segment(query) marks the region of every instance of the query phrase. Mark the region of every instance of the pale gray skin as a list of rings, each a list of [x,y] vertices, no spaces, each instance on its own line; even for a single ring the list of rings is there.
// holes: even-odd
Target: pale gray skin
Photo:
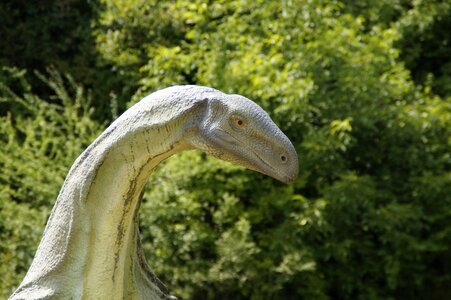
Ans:
[[[197,86],[174,86],[149,95],[127,111],[114,122],[83,152],[70,169],[47,224],[43,237],[31,266],[23,281],[9,299],[168,299],[167,291],[149,268],[143,256],[138,230],[138,211],[142,192],[151,171],[163,160],[176,153],[184,150],[199,149],[218,158],[258,171],[286,183],[293,181],[298,173],[298,159],[293,145],[262,109],[249,99],[238,95],[228,95],[210,88]]]

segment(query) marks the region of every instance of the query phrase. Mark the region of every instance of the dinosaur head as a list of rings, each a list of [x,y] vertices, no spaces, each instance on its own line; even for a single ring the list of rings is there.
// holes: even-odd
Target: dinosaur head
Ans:
[[[266,112],[259,106],[250,100],[240,95],[226,95],[221,93],[222,97],[208,99],[208,107],[200,124],[195,138],[190,142],[196,147],[215,157],[228,161],[265,174],[285,183],[291,182],[298,176],[298,160],[296,151],[289,139],[274,123]]]

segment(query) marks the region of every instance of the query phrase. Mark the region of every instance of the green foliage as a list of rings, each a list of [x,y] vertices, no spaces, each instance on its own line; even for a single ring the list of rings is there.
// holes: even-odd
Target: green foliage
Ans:
[[[309,226],[299,226],[298,213],[302,211],[302,217],[317,222],[315,206],[302,197],[293,198],[293,187],[277,184],[260,174],[250,174],[242,169],[204,156],[197,152],[188,152],[170,160],[152,176],[149,184],[151,188],[145,195],[145,200],[141,209],[141,227],[148,259],[164,281],[172,283],[174,293],[185,299],[198,298],[212,298],[257,299],[286,297],[294,300],[300,295],[315,299],[326,297],[321,289],[313,290],[312,285],[321,286],[322,282],[315,270],[313,250],[305,245],[303,238],[299,239]],[[290,297],[286,292],[286,288],[294,291]],[[300,281],[293,285],[293,280]]]
[[[17,67],[21,69],[45,72],[46,68],[51,66],[65,73],[70,73],[76,81],[91,89],[93,94],[91,102],[96,107],[95,118],[102,120],[110,120],[117,115],[109,109],[113,105],[122,110],[125,108],[125,99],[129,100],[133,92],[129,85],[123,86],[124,81],[133,82],[136,78],[128,78],[122,73],[116,71],[114,66],[104,60],[97,52],[94,33],[96,20],[101,4],[94,0],[52,0],[28,2],[11,0],[0,1],[0,35],[2,39],[2,45],[0,49],[0,66]],[[41,97],[48,98],[52,93],[48,86],[34,76],[28,76],[27,79]],[[9,80],[0,78],[0,81]]]
[[[41,69],[50,64],[67,69],[69,63],[81,63],[89,57],[89,47],[90,19],[94,14],[94,7],[85,1],[71,0],[55,1],[55,0],[26,3],[19,1],[4,0],[0,4],[0,18],[2,22],[0,29],[2,40],[2,46],[0,50],[0,64],[32,69],[36,68]],[[73,64],[72,68],[78,66]]]
[[[265,177],[207,157],[197,152],[183,153],[167,161],[152,175],[141,209],[141,231],[148,260],[156,272],[178,297],[190,299],[446,299],[451,297],[451,259],[451,181],[450,164],[451,108],[449,95],[449,3],[441,1],[404,0],[364,1],[200,1],[144,1],[102,0],[100,4],[92,3],[102,13],[93,22],[97,51],[92,52],[98,65],[111,67],[111,74],[93,68],[90,74],[100,74],[98,89],[107,93],[96,100],[103,115],[109,115],[110,89],[121,105],[125,95],[136,92],[130,104],[149,92],[174,84],[200,84],[247,96],[263,106],[294,143],[300,157],[300,176],[293,185],[286,186]],[[49,78],[39,75],[53,91],[49,97],[39,97],[25,80],[26,72],[7,68],[0,72],[0,106],[0,167],[7,171],[0,174],[0,239],[0,262],[1,292],[6,296],[19,281],[30,261],[53,201],[71,162],[99,132],[84,91],[68,77],[64,79],[52,70]]]
[[[0,83],[0,107],[3,107],[0,119],[0,196],[0,266],[1,279],[0,284],[0,297],[7,298],[23,277],[31,262],[43,231],[45,222],[69,167],[78,154],[100,133],[98,124],[90,118],[94,110],[89,107],[89,98],[80,86],[76,85],[70,76],[63,77],[53,69],[48,70],[49,75],[36,74],[54,92],[50,99],[43,99],[35,94],[25,79],[25,72],[4,67],[3,74],[16,79],[16,91]]]
[[[449,31],[451,24],[451,5],[450,1],[430,0],[385,0],[380,1],[368,0],[351,2],[344,8],[355,16],[364,17],[368,29],[375,26],[382,27],[395,27],[400,36],[396,46],[401,52],[401,59],[412,73],[414,80],[419,84],[427,83],[435,92],[443,96],[450,95],[451,89],[451,62],[450,58],[451,46]]]
[[[376,299],[450,296],[446,286],[451,280],[443,269],[429,270],[432,261],[442,261],[449,251],[450,173],[446,170],[449,163],[450,108],[448,103],[430,94],[428,82],[424,91],[415,86],[399,57],[398,41],[408,38],[401,24],[422,7],[419,3],[410,11],[408,3],[367,1],[363,8],[338,2],[306,1],[278,2],[256,1],[217,1],[138,2],[104,1],[107,8],[101,19],[106,28],[97,37],[103,55],[125,71],[136,74],[142,80],[135,101],[148,92],[171,84],[190,83],[209,85],[225,91],[246,95],[266,108],[295,143],[301,158],[301,175],[294,189],[280,186],[255,175],[239,172],[198,156],[181,156],[165,165],[158,174],[158,184],[147,196],[150,200],[143,206],[142,231],[151,243],[144,244],[155,269],[184,298],[223,298],[248,299],[304,297],[311,298]],[[439,291],[435,294],[429,293],[431,283]],[[433,23],[436,9],[425,22]],[[428,273],[433,272],[437,281],[432,281]]]
[[[451,3],[448,1],[414,1],[414,7],[399,20],[397,25],[402,36],[397,47],[402,48],[401,57],[412,72],[413,77],[417,83],[421,84],[428,80],[432,89],[440,95],[445,96],[451,95],[451,58],[449,54],[451,51],[451,39],[448,28],[451,26]]]

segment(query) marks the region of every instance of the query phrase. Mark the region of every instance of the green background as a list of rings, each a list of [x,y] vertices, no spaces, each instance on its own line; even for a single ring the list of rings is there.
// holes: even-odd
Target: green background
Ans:
[[[239,93],[259,103],[292,140],[300,157],[300,176],[293,185],[284,185],[264,176],[205,156],[197,151],[180,154],[168,160],[151,176],[140,211],[141,228],[147,260],[159,276],[180,299],[451,299],[451,30],[451,2],[434,0],[390,0],[338,1],[334,0],[274,1],[253,0],[227,1],[64,0],[30,1],[2,0],[0,8],[0,298],[6,298],[20,282],[30,264],[56,197],[71,163],[115,117],[147,93],[175,84],[207,85],[229,93]]]

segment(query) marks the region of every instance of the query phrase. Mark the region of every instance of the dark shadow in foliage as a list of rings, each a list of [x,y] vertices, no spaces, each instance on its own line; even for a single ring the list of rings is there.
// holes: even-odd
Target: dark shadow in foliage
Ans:
[[[0,56],[0,65],[44,72],[48,66],[53,66],[61,72],[73,74],[75,80],[93,91],[93,104],[96,108],[96,117],[105,120],[110,120],[116,116],[117,112],[125,109],[125,102],[129,100],[134,91],[133,84],[123,84],[132,80],[115,71],[114,66],[104,60],[97,53],[94,32],[95,28],[95,21],[102,6],[98,1],[70,0],[24,1],[6,0],[0,2],[0,35],[1,39]],[[32,84],[35,93],[47,99],[52,93],[51,89],[33,76],[27,76],[27,80]],[[111,112],[111,107],[114,100],[113,106],[115,111]]]

